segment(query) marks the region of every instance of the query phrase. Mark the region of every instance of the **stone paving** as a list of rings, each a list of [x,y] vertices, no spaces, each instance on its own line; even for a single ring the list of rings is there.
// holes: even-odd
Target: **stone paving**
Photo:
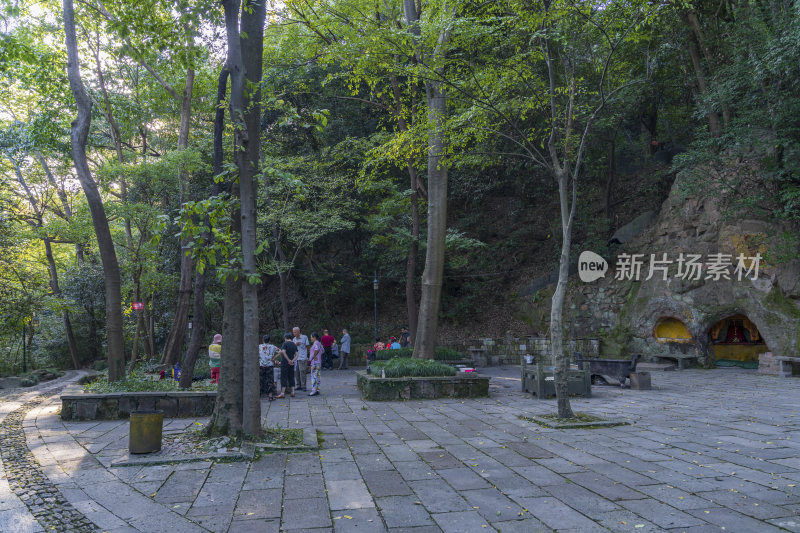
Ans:
[[[37,533],[45,530],[43,526],[49,531],[91,531],[95,528],[78,510],[71,506],[44,473],[28,448],[23,423],[26,413],[46,399],[48,395],[57,394],[69,382],[79,377],[81,373],[69,372],[64,378],[42,384],[32,389],[3,390],[0,394],[0,460],[0,531],[12,531],[20,533]]]
[[[56,397],[28,411],[24,424],[28,446],[48,477],[70,503],[101,530],[117,532],[204,531],[430,532],[645,531],[800,531],[800,380],[760,376],[754,370],[726,369],[654,373],[652,392],[595,386],[592,398],[572,400],[575,411],[628,420],[632,425],[590,430],[551,430],[520,419],[520,415],[553,413],[555,401],[537,401],[519,393],[518,368],[486,368],[493,378],[491,399],[377,403],[360,400],[352,371],[324,373],[322,395],[262,403],[266,426],[313,427],[323,436],[319,453],[271,453],[253,462],[217,463],[204,462],[142,467],[110,467],[127,448],[127,422],[60,422]],[[169,420],[166,429],[179,429],[204,420]]]

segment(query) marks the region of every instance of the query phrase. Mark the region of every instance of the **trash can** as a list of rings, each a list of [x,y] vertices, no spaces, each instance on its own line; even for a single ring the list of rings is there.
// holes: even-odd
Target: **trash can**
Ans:
[[[129,453],[136,454],[154,453],[161,449],[162,441],[162,430],[164,414],[162,410],[137,410],[130,413],[129,442]]]

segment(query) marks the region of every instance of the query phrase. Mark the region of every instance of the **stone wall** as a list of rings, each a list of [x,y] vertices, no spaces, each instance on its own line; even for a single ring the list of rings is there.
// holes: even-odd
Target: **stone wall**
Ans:
[[[768,352],[759,354],[759,360],[758,373],[766,375],[779,375],[781,368],[780,362],[776,360],[771,352]]]
[[[198,391],[196,392],[125,392],[100,394],[72,393],[62,394],[61,399],[62,403],[61,418],[67,420],[122,419],[129,418],[131,411],[142,410],[162,410],[166,418],[190,418],[211,416],[216,399],[216,391]]]
[[[526,355],[533,355],[539,358],[550,358],[550,340],[546,337],[537,337],[531,336],[521,338],[509,336],[502,338],[484,338],[464,340],[460,343],[451,343],[442,346],[464,354],[464,359],[477,367],[504,365],[519,365],[522,357]],[[576,351],[580,352],[586,356],[598,355],[600,343],[598,338],[579,338],[565,340],[566,351],[571,355]],[[353,345],[351,356],[348,359],[350,366],[360,367],[364,366],[366,352],[372,345]],[[451,361],[442,361],[448,363]]]
[[[707,190],[704,197],[684,194],[681,183],[685,178],[679,175],[655,222],[640,236],[617,250],[615,254],[643,254],[644,265],[638,281],[615,279],[616,257],[606,257],[610,267],[606,277],[592,283],[583,283],[576,277],[571,280],[566,308],[569,333],[599,337],[602,354],[626,356],[641,352],[647,360],[674,353],[696,355],[702,363],[712,364],[709,330],[719,321],[737,314],[745,315],[755,325],[767,345],[764,349],[777,355],[797,356],[800,342],[800,262],[797,258],[769,264],[769,258],[777,255],[792,242],[782,239],[791,229],[769,221],[728,214],[721,195]],[[708,279],[708,258],[713,254],[730,254],[735,267],[737,256],[753,257],[758,253],[767,260],[761,263],[758,279]],[[666,281],[660,272],[646,280],[651,253],[660,258],[665,252],[673,261],[681,254],[700,254],[704,261],[701,280],[687,280],[677,276],[677,264],[670,265]],[[688,342],[664,342],[656,339],[654,328],[661,318],[673,318],[682,322],[692,335]]]

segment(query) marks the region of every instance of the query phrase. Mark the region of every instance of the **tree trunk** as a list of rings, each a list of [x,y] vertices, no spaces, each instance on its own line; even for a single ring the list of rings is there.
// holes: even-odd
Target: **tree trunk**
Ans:
[[[55,190],[60,202],[64,220],[68,222],[72,220],[72,212],[66,192],[63,187],[58,185],[46,159],[41,152],[37,151],[33,154],[43,168],[49,184]],[[77,346],[72,328],[71,320],[69,311],[64,310],[63,317],[70,354],[76,369],[80,366],[77,350]],[[83,248],[82,244],[76,242],[75,249],[77,262],[82,268],[85,264]],[[90,331],[90,342],[94,343],[96,336],[92,334],[94,321],[93,306],[85,306],[91,322]],[[58,287],[58,281],[57,277],[50,276],[54,279],[56,287]],[[51,268],[55,274],[55,265],[53,261]],[[54,294],[60,295],[60,286],[57,293],[54,290]]]
[[[419,251],[419,234],[420,230],[419,207],[419,182],[413,158],[410,157],[406,163],[410,181],[410,186],[412,193],[410,199],[411,216],[412,220],[411,239],[406,266],[406,282],[405,287],[409,334],[411,344],[414,345],[418,316],[418,311],[415,294],[416,267]],[[394,101],[394,110],[398,123],[398,130],[405,133],[408,129],[399,82],[396,75],[392,75],[391,79]]]
[[[255,259],[256,225],[254,177],[257,173],[260,154],[260,107],[258,103],[262,70],[263,30],[266,11],[264,2],[256,3],[250,0],[241,9],[241,34],[239,30],[240,0],[223,0],[228,50],[226,65],[231,77],[230,107],[231,117],[234,126],[235,156],[239,174],[239,184],[231,188],[239,195],[240,203],[232,224],[234,233],[241,234],[242,274],[237,280],[230,275],[226,282],[225,325],[222,375],[228,372],[232,384],[224,383],[225,394],[222,398],[219,392],[210,430],[255,435],[261,432],[258,351],[258,327],[257,272]]]
[[[705,58],[709,70],[709,74],[712,78],[716,69],[716,62],[710,49],[706,42],[696,11],[687,9],[685,21],[690,27],[697,41],[697,43]],[[729,107],[723,101],[721,103],[723,122],[726,129],[729,125],[731,116]]]
[[[99,359],[98,347],[99,341],[97,332],[97,328],[95,310],[93,305],[86,305],[85,308],[88,317],[89,335],[88,334],[90,356],[93,362]]]
[[[225,293],[223,317],[223,343],[220,372],[220,377],[214,411],[207,427],[208,434],[238,435],[242,433],[243,397],[242,352],[243,348],[242,339],[243,325],[242,286],[241,281],[230,274],[225,282]],[[234,215],[234,223],[238,225],[239,216],[237,209]]]
[[[205,306],[206,278],[206,274],[198,272],[195,276],[192,331],[188,347],[184,357],[181,372],[180,387],[186,389],[191,388],[194,374],[195,364],[206,333]]]
[[[608,157],[607,176],[604,193],[604,216],[610,223],[611,217],[611,202],[615,178],[616,168],[615,150],[616,146],[615,141],[616,137],[612,137],[608,142]]]
[[[73,6],[72,0],[63,0],[64,18],[68,63],[67,67],[70,86],[76,101],[78,111],[77,116],[71,127],[71,146],[76,173],[86,196],[97,238],[104,274],[106,313],[107,352],[109,371],[109,382],[117,381],[125,376],[124,351],[120,272],[116,254],[101,196],[90,172],[86,154],[86,147],[91,118],[91,102],[81,80]]]
[[[205,271],[195,273],[193,313],[194,319],[189,345],[184,356],[180,383],[180,387],[186,389],[191,388],[194,375],[196,361],[206,333],[205,306],[206,276]],[[223,66],[218,81],[218,92],[217,96],[213,138],[213,160],[212,169],[214,177],[221,174],[224,153],[223,146],[223,137],[225,113],[224,108],[221,104],[226,97],[228,72]],[[215,182],[212,195],[218,195],[220,191],[219,183]],[[210,232],[205,232],[203,236],[204,242],[208,243],[211,238]],[[207,216],[205,222],[206,227],[210,227],[210,221]]]
[[[11,159],[18,181],[23,188],[27,196],[28,201],[36,217],[36,227],[43,228],[44,216],[43,208],[39,203],[28,186],[24,178],[20,167],[16,160]],[[45,236],[43,240],[48,267],[51,291],[55,297],[60,297],[61,293],[58,278],[58,274],[52,250],[51,238]],[[64,308],[62,314],[69,351],[75,369],[79,369],[80,365],[78,358],[77,347],[72,328],[69,312]],[[51,184],[54,184],[55,180],[49,170],[49,168],[41,155],[37,154]],[[65,201],[64,204],[68,210],[68,205]]]
[[[139,347],[139,341],[141,337],[141,333],[143,324],[142,311],[136,310],[137,318],[133,343],[131,354],[131,358],[129,364],[129,372],[133,372],[136,363],[138,359]]]
[[[106,87],[105,80],[100,60],[100,52],[99,35],[98,42],[95,51],[95,58],[99,85],[103,96],[104,112],[109,123],[116,154],[117,160],[120,164],[124,163],[124,157],[120,129],[113,115],[110,101]],[[124,216],[124,222],[126,238],[126,243],[129,249],[132,253],[133,247],[132,228],[129,216]],[[127,205],[127,183],[123,176],[119,176],[120,192],[120,199],[123,205]]]
[[[188,252],[189,240],[181,237],[180,264],[180,278],[178,295],[175,314],[165,346],[161,362],[165,364],[173,365],[178,362],[183,348],[188,319],[192,290],[193,259]],[[193,68],[188,68],[185,85],[181,100],[181,116],[177,150],[184,150],[188,145],[190,126],[192,93],[195,74]],[[180,180],[180,195],[179,202],[182,204],[187,201],[188,187],[188,176],[182,173]]]
[[[444,132],[446,116],[446,97],[439,84],[429,81],[426,85],[426,96],[430,129],[428,164],[428,223],[425,268],[422,276],[421,295],[413,356],[418,358],[433,359],[437,342],[438,326],[438,316],[440,307],[446,239],[447,189],[448,170],[442,161],[444,153]]]
[[[694,34],[687,37],[687,42],[689,53],[696,76],[700,95],[706,95],[708,88],[705,75],[697,45],[693,38]],[[719,117],[715,111],[711,110],[707,113],[707,118],[709,125],[709,131],[713,137],[719,137],[721,132],[721,127]],[[691,30],[692,25],[686,13],[681,10],[680,17]]]
[[[281,266],[278,270],[279,288],[284,332],[290,332],[289,308],[288,303],[288,272],[284,271],[282,266],[286,264],[286,257],[283,249],[280,243],[280,234],[276,223],[273,228],[273,238],[275,242],[276,249]]]
[[[568,201],[569,177],[568,170],[564,170],[557,177],[559,188],[559,199],[562,222],[562,243],[559,264],[559,274],[556,289],[552,298],[550,327],[551,331],[551,346],[554,370],[554,380],[556,392],[559,418],[572,418],[574,415],[571,409],[568,391],[569,354],[565,353],[563,341],[563,307],[566,295],[568,281],[572,223],[576,204],[574,194],[571,209]]]
[[[262,76],[263,34],[266,11],[265,2],[256,0],[246,0],[241,17],[241,33],[247,37],[241,37],[241,63],[244,68],[246,83],[238,88],[232,83],[232,91],[242,91],[242,109],[244,113],[245,129],[240,131],[237,146],[241,146],[242,150],[237,150],[240,188],[240,200],[242,223],[242,239],[243,271],[242,284],[243,306],[243,433],[258,436],[261,432],[261,412],[258,347],[259,343],[259,321],[258,288],[260,284],[255,255],[257,238],[256,209],[257,188],[255,178],[259,172],[260,150],[260,88]]]
[[[156,357],[154,334],[154,326],[151,313],[147,310],[152,306],[152,299],[149,301],[143,301],[144,307],[143,312],[142,310],[145,332],[144,338],[145,352],[148,359],[152,359]]]
[[[433,359],[437,342],[438,326],[438,316],[440,307],[446,240],[447,191],[448,168],[443,164],[444,146],[444,131],[446,119],[446,97],[440,82],[430,80],[425,83],[429,130],[428,155],[428,222],[426,255],[421,288],[421,295],[415,335],[413,356],[418,358]],[[418,8],[414,0],[403,0],[403,8],[408,30],[414,36],[420,36]],[[449,40],[450,30],[446,28],[440,35],[430,59],[434,62],[441,61],[445,53],[444,48]]]
[[[406,268],[406,285],[405,290],[409,332],[411,344],[415,345],[416,334],[418,318],[418,308],[416,302],[415,291],[416,269],[419,252],[420,218],[419,213],[419,195],[417,191],[417,185],[418,179],[416,170],[411,162],[408,162],[408,169],[412,190],[410,201],[411,207],[412,228]]]
[[[79,369],[80,365],[77,346],[73,331],[69,313],[65,308],[62,312],[62,314],[69,351],[75,369]],[[51,242],[49,238],[44,238],[46,256],[50,274],[50,285],[54,296],[59,297],[61,295],[56,266],[52,251]]]

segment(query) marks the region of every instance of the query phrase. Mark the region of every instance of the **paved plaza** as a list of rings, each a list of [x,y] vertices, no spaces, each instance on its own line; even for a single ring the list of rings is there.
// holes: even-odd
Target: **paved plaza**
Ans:
[[[102,532],[260,532],[295,531],[455,533],[482,532],[704,531],[800,531],[800,380],[761,376],[752,370],[724,369],[652,373],[654,390],[644,391],[594,386],[592,399],[573,398],[574,410],[631,422],[626,426],[587,430],[551,430],[521,419],[520,415],[554,413],[555,400],[539,401],[520,393],[519,368],[486,368],[492,378],[491,399],[380,403],[361,401],[352,371],[330,371],[323,374],[323,395],[262,403],[266,426],[315,428],[320,436],[320,452],[266,454],[254,462],[197,463],[136,467],[110,467],[127,449],[127,421],[77,422],[61,423],[57,390],[78,375],[71,373],[63,380],[0,398],[0,428],[9,433],[18,428],[51,494],[49,500],[31,496],[24,503],[13,486],[17,455],[3,452],[3,476],[0,480],[0,532],[71,531],[88,519]],[[164,428],[172,430],[194,425],[198,420],[170,419]],[[49,505],[48,517],[44,517],[38,505]],[[21,423],[10,427],[14,415]]]

